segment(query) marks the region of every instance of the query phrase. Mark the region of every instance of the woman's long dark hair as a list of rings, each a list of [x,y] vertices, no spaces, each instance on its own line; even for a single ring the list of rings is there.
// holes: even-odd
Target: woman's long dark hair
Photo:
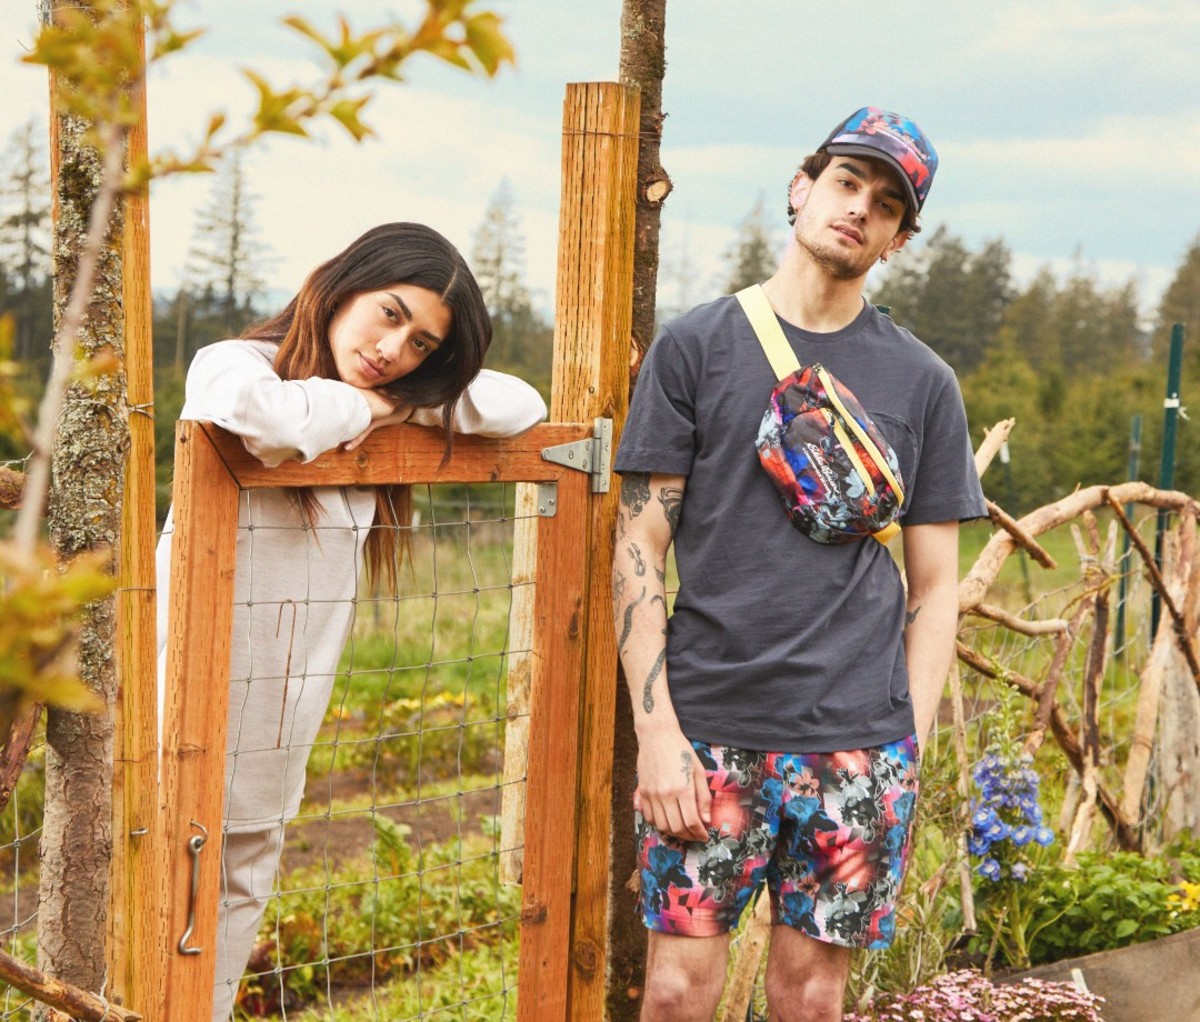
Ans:
[[[441,407],[446,459],[453,447],[452,416],[459,397],[479,372],[492,337],[492,325],[483,296],[466,262],[454,246],[435,230],[420,224],[403,222],[380,225],[366,232],[343,251],[315,269],[281,313],[246,328],[241,337],[279,342],[274,368],[282,379],[339,378],[327,333],[338,305],[363,292],[379,290],[398,283],[422,287],[437,293],[452,313],[451,329],[441,345],[411,373],[380,389],[391,398],[414,407]],[[366,545],[368,571],[374,583],[395,590],[397,559],[407,545],[399,530],[411,520],[411,492],[408,486],[378,487],[375,523]],[[315,523],[319,509],[312,491],[304,488],[296,493],[303,514],[310,525]]]

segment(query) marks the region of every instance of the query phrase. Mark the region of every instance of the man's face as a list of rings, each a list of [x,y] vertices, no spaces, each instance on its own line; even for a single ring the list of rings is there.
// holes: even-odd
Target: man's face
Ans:
[[[898,233],[906,207],[905,195],[898,177],[885,163],[857,157],[835,155],[814,183],[802,173],[793,181],[790,195],[791,205],[797,212],[794,227],[795,240],[818,264],[838,281],[863,277],[877,260],[899,249],[908,240],[907,232]]]

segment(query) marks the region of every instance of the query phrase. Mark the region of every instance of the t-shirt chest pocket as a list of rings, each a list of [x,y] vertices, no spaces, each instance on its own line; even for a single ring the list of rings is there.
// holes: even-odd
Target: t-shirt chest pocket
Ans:
[[[916,481],[916,474],[918,462],[918,445],[915,433],[905,420],[889,413],[867,408],[867,413],[886,438],[896,455],[899,465],[905,496],[903,507],[907,509]]]

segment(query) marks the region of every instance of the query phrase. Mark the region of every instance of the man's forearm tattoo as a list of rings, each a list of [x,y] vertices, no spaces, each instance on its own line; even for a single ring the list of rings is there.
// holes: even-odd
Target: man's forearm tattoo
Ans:
[[[920,611],[921,607],[919,605],[910,611],[906,611],[906,627],[914,623],[915,620]]]
[[[614,565],[612,579],[612,593],[614,614],[619,610],[624,599],[627,583],[627,578],[619,568]]]
[[[682,507],[683,489],[676,487],[661,487],[659,493],[659,500],[663,508],[666,519],[669,525],[672,538],[676,532]]]
[[[644,509],[650,498],[649,473],[628,473],[622,475],[620,503],[629,508],[630,517],[636,517]]]
[[[635,574],[640,577],[644,576],[646,572],[646,562],[637,543],[631,543],[627,550],[634,563]]]
[[[655,705],[652,693],[652,687],[661,672],[665,659],[666,651],[665,646],[659,654],[651,668],[644,685],[643,694],[643,709],[648,714],[652,713]]]
[[[626,642],[632,630],[634,608],[638,605],[645,599],[646,591],[644,587],[638,598],[630,603],[625,607],[623,621],[622,631],[618,643],[618,654],[623,653]]]

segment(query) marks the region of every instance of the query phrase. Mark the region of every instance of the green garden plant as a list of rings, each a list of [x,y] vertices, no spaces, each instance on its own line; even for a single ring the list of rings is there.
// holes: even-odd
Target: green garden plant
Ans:
[[[1126,946],[1200,926],[1200,844],[1178,845],[1161,856],[1145,857],[1129,852],[1082,852],[1074,869],[1059,865],[1045,868],[1038,887],[1039,903],[1031,919],[1030,960],[1038,964]]]

